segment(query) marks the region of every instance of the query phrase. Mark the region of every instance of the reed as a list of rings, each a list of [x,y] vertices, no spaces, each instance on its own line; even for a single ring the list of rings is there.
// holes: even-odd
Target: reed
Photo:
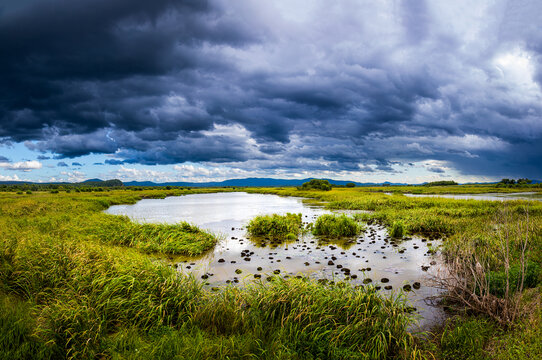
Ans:
[[[352,237],[357,235],[364,230],[363,225],[359,223],[354,219],[343,214],[339,215],[329,214],[325,214],[318,217],[313,228],[313,234],[317,236],[321,236],[337,238],[344,237]]]
[[[285,215],[279,215],[277,214],[257,216],[250,221],[246,227],[247,231],[251,236],[260,237],[270,237],[274,239],[296,239],[303,229],[301,214],[296,214],[288,213]]]

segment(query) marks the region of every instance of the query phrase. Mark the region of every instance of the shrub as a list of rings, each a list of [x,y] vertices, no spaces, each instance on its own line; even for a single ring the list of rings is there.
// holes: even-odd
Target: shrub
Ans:
[[[314,179],[313,179],[308,182],[303,183],[301,187],[297,188],[300,190],[318,190],[329,191],[333,188],[332,187],[328,180]]]
[[[355,236],[363,230],[363,226],[357,222],[353,219],[343,214],[341,215],[326,214],[321,216],[316,220],[313,231],[313,235],[323,236],[338,237]]]
[[[499,271],[492,271],[489,275],[489,289],[490,293],[496,296],[502,297],[505,295],[506,283],[506,275],[504,270]],[[540,272],[540,267],[535,263],[529,262],[525,268],[524,285],[523,283],[524,288],[532,288],[537,286],[539,282]],[[513,293],[517,290],[521,281],[521,269],[519,264],[511,266],[509,272],[509,288]]]

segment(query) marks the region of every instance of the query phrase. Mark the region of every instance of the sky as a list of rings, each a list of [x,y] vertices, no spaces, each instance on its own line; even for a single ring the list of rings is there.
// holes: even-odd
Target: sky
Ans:
[[[248,0],[3,0],[0,5],[0,180],[81,181],[89,178],[164,181],[212,181],[251,177],[296,178],[319,177],[366,182],[420,182],[452,179],[461,182],[482,182],[524,177],[542,180],[542,2],[535,0],[448,1],[400,0],[364,1],[286,0],[270,1]]]

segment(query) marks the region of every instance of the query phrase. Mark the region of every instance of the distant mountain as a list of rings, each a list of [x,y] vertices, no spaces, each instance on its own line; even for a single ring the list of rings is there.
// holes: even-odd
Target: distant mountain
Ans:
[[[160,186],[204,187],[263,187],[300,186],[304,183],[309,181],[314,178],[298,179],[293,179],[255,178],[233,179],[217,182],[170,182],[158,183],[150,181],[131,181],[122,183],[120,180],[103,180],[96,178],[92,178],[79,183],[57,182],[44,183],[21,181],[0,181],[0,185],[34,184],[43,185],[74,185],[97,186],[105,187],[110,186],[141,186],[145,187]],[[336,180],[330,179],[324,179],[335,185],[345,185],[352,182],[358,186],[395,186],[422,185],[425,183],[419,184],[395,183],[388,182],[376,183],[363,183],[351,181]],[[496,182],[488,182],[484,183],[466,183],[461,185],[476,184],[496,184]],[[540,180],[532,180],[532,184],[537,184],[542,183]]]
[[[0,185],[21,185],[25,184],[32,185],[75,185],[86,186],[109,187],[116,187],[123,186],[123,184],[120,180],[116,179],[108,180],[102,180],[97,178],[95,179],[89,179],[82,182],[77,182],[73,183],[67,182],[49,182],[43,183],[39,182],[17,181],[0,181]]]
[[[126,186],[173,186],[196,187],[224,187],[228,186],[243,187],[269,187],[292,186],[299,186],[306,182],[307,182],[314,178],[298,179],[291,180],[287,179],[261,178],[246,178],[242,179],[231,179],[219,182],[173,182],[157,183],[149,181],[137,182],[138,181],[126,182],[123,184]],[[409,185],[402,183],[391,183],[387,182],[383,183],[362,183],[350,181],[328,179],[324,179],[335,185],[345,185],[348,183],[352,182],[356,184],[356,186],[373,186],[385,184],[390,185]]]
[[[82,182],[81,182],[82,184],[91,182],[94,183],[102,182],[104,181],[98,178],[93,178],[95,179],[89,179]]]

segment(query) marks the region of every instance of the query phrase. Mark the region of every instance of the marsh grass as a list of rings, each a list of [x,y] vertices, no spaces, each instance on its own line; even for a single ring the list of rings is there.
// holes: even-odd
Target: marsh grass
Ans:
[[[36,191],[30,195],[0,194],[0,356],[7,359],[61,358],[76,359],[167,359],[180,358],[203,359],[237,358],[286,359],[401,359],[422,357],[412,336],[406,330],[412,319],[402,298],[385,299],[369,288],[357,289],[347,284],[324,285],[310,280],[292,279],[274,281],[266,285],[257,283],[245,288],[224,288],[217,292],[207,292],[196,279],[177,273],[157,252],[150,256],[136,246],[125,245],[100,236],[100,226],[113,221],[112,230],[134,225],[100,212],[113,204],[134,203],[143,198],[155,198],[192,193],[196,190],[127,190],[105,192],[55,193]],[[496,321],[484,322],[481,315],[473,316],[477,323],[470,323],[468,319],[451,323],[444,338],[437,335],[436,348],[429,351],[427,357],[453,358],[454,354],[470,353],[497,359],[538,359],[542,353],[539,339],[541,334],[540,287],[515,292],[514,270],[524,255],[526,285],[531,264],[542,264],[542,203],[529,204],[529,245],[523,253],[520,239],[511,235],[508,250],[508,266],[501,255],[506,247],[495,232],[507,229],[493,221],[502,203],[431,198],[415,199],[371,193],[362,188],[336,189],[329,191],[301,191],[285,188],[248,190],[286,195],[304,196],[330,202],[329,206],[372,211],[359,216],[389,226],[401,220],[409,233],[447,234],[442,249],[446,260],[479,258],[490,275],[507,272],[512,280],[508,282],[508,294],[523,294],[519,308],[521,313],[510,327],[501,328]],[[526,202],[509,202],[510,234],[517,226]],[[202,188],[201,192],[228,191]],[[534,314],[531,318],[524,316],[524,310]],[[532,300],[524,295],[533,292]],[[487,343],[488,333],[494,334]]]
[[[394,238],[401,238],[405,236],[406,234],[405,227],[402,221],[398,220],[399,221],[394,221],[389,231],[389,235]]]
[[[177,224],[143,224],[132,222],[127,216],[106,216],[100,221],[98,226],[91,230],[91,234],[95,236],[101,241],[110,243],[116,245],[128,246],[136,248],[146,252],[158,252],[176,255],[194,256],[202,254],[215,246],[218,240],[217,236],[202,230],[197,227],[186,222],[181,222]]]
[[[200,328],[210,329],[215,333],[229,335],[250,332],[266,340],[266,347],[277,348],[283,347],[289,354],[310,358],[343,359],[372,359],[401,358],[414,350],[413,339],[404,329],[413,320],[408,313],[405,299],[401,297],[384,298],[372,288],[364,288],[356,289],[347,284],[322,285],[315,281],[307,279],[286,279],[277,278],[269,284],[253,283],[242,289],[233,287],[226,288],[219,297],[215,296],[195,313],[193,320]]]
[[[300,214],[287,213],[286,215],[280,215],[276,214],[256,216],[250,221],[246,227],[248,233],[254,237],[268,237],[273,239],[286,240],[295,240],[303,230],[302,215]]]
[[[333,214],[324,214],[317,218],[312,231],[314,235],[336,238],[345,237],[353,237],[364,231],[364,226],[356,221],[356,220],[344,214],[337,215]]]
[[[356,215],[358,219],[369,223],[377,222],[391,229],[396,222],[402,222],[407,233],[430,239],[443,238],[440,248],[448,270],[456,273],[455,284],[465,284],[464,289],[458,292],[467,301],[458,300],[453,308],[461,314],[471,314],[478,324],[464,324],[460,321],[450,324],[448,334],[453,334],[456,328],[470,328],[470,330],[457,329],[458,333],[465,334],[472,330],[475,337],[489,328],[495,328],[493,335],[512,345],[513,349],[493,343],[481,347],[472,343],[455,340],[447,342],[435,341],[436,348],[428,350],[429,357],[453,358],[453,354],[444,357],[441,353],[454,354],[454,349],[465,354],[472,350],[473,358],[505,359],[510,358],[529,359],[542,357],[542,347],[535,336],[542,333],[542,306],[540,301],[525,301],[524,294],[530,291],[529,287],[533,286],[535,292],[540,293],[542,277],[537,269],[542,266],[542,201],[505,201],[462,200],[439,198],[411,198],[400,195],[387,195],[382,192],[441,193],[471,193],[541,191],[534,187],[519,189],[496,188],[492,186],[455,186],[450,187],[395,187],[336,189],[325,193],[321,192],[262,189],[256,191],[283,195],[302,196],[328,202],[327,207],[333,209],[363,210],[368,211]],[[522,325],[531,312],[538,314],[530,323],[532,327]],[[507,212],[507,221],[502,221],[502,212]],[[439,277],[442,281],[448,276],[442,271]],[[525,207],[528,207],[529,219],[525,219]],[[449,290],[454,287],[443,287]],[[455,292],[447,292],[453,296]]]
[[[440,350],[442,358],[447,359],[461,360],[476,359],[480,360],[489,359],[488,355],[484,351],[490,340],[494,332],[494,325],[489,319],[465,317],[467,318],[456,317],[449,319],[440,336]]]

